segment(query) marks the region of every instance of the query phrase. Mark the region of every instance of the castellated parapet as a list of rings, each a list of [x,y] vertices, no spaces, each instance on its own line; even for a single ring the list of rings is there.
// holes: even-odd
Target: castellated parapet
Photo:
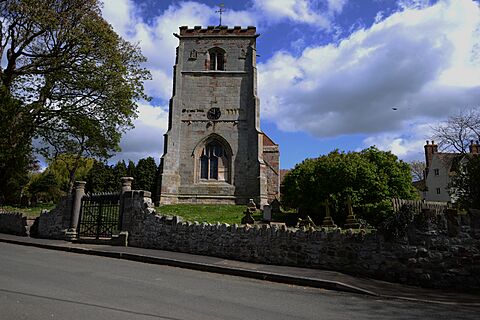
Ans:
[[[243,36],[256,37],[260,36],[256,32],[256,27],[252,26],[248,26],[247,28],[243,28],[240,26],[236,26],[232,28],[228,28],[227,26],[208,26],[207,28],[203,28],[200,26],[196,26],[193,28],[188,28],[188,26],[179,26],[180,34],[176,36],[185,37],[211,36],[215,37],[222,36]]]

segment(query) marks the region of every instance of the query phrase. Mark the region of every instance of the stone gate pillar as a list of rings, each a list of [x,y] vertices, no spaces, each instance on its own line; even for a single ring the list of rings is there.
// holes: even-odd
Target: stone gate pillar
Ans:
[[[86,181],[76,181],[74,187],[74,192],[72,202],[72,207],[70,223],[70,227],[67,231],[65,236],[67,240],[72,240],[77,238],[77,230],[80,214],[82,197],[85,195],[85,189]]]
[[[122,194],[127,191],[131,191],[132,183],[134,179],[133,177],[121,177],[121,181],[122,185],[121,194]]]
[[[124,197],[125,193],[131,191],[132,187],[132,183],[134,179],[133,177],[121,177],[121,183],[122,185],[120,195],[119,219],[119,224],[118,228],[122,233],[125,224],[124,223],[124,217],[125,201]]]

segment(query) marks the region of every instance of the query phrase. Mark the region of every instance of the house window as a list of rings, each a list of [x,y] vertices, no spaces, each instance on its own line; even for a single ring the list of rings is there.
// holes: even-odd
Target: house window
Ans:
[[[225,51],[222,49],[218,48],[214,48],[210,50],[209,51],[209,69],[212,70],[225,70]]]
[[[434,175],[437,176],[439,175],[439,169],[434,169]]]
[[[220,143],[215,141],[207,144],[202,151],[199,161],[200,161],[200,180],[207,180],[226,181],[228,180],[229,166],[229,160],[224,148]]]
[[[436,188],[436,194],[441,194],[441,189],[440,188]]]

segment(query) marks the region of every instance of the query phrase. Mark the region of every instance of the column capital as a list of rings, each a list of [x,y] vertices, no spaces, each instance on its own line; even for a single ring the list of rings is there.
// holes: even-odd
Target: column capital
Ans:
[[[122,190],[121,188],[122,193],[126,192],[127,191],[131,191],[132,183],[134,180],[134,178],[132,177],[121,177]]]
[[[75,189],[84,189],[86,184],[86,182],[84,181],[75,181],[74,186]]]

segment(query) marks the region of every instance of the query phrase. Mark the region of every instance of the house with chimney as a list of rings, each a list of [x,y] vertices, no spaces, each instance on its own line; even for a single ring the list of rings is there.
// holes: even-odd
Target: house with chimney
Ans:
[[[438,152],[438,145],[433,141],[426,141],[425,150],[425,159],[426,167],[424,174],[425,189],[423,191],[424,200],[429,201],[449,202],[453,203],[456,202],[455,190],[451,185],[452,179],[464,166],[470,156],[480,154],[480,146],[478,141],[474,141],[472,140],[469,146],[469,153],[454,153]]]

